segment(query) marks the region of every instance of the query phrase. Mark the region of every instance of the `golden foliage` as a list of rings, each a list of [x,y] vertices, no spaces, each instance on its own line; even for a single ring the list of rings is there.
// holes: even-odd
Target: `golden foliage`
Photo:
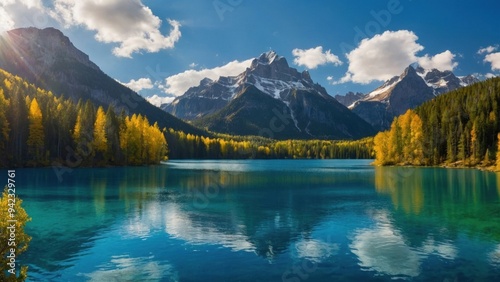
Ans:
[[[94,125],[94,129],[93,136],[94,137],[93,144],[96,151],[104,152],[107,148],[107,140],[105,132],[106,126],[106,115],[102,107],[103,106],[100,106],[97,111],[96,118]]]
[[[390,130],[378,133],[374,139],[374,148],[376,155],[376,159],[375,164],[379,165],[400,164],[410,164],[419,165],[423,164],[423,136],[422,121],[418,115],[412,110],[408,110],[405,114],[394,119]]]
[[[19,255],[27,250],[31,237],[24,232],[25,224],[31,220],[22,206],[22,200],[17,197],[14,198],[10,197],[6,187],[0,199],[0,228],[2,231],[0,234],[0,241],[2,244],[0,247],[0,262],[1,266],[0,281],[24,281],[27,276],[27,266],[22,266],[18,277],[8,274],[7,270],[11,267],[8,266],[9,260],[7,257],[13,248],[15,252],[16,264],[18,263]],[[6,229],[13,224],[15,227],[15,247],[8,244],[10,236],[10,230]],[[15,211],[14,215],[16,222],[8,222],[12,219],[10,215],[9,208],[13,208]],[[13,201],[15,198],[15,204]]]

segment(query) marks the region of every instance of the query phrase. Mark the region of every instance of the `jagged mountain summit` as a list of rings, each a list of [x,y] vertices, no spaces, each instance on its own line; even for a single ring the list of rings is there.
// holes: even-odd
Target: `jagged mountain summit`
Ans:
[[[416,107],[432,99],[438,95],[478,82],[479,80],[473,76],[457,77],[450,71],[440,71],[436,69],[426,70],[420,67],[415,68],[409,65],[400,76],[396,76],[388,80],[379,87],[348,106],[351,110],[373,126],[376,130],[385,130],[389,127],[394,117],[403,114],[408,110]]]
[[[151,123],[158,122],[158,126],[176,129],[199,134],[204,132],[196,128],[152,105],[139,95],[107,75],[94,63],[90,60],[88,55],[76,48],[69,39],[60,31],[54,28],[37,29],[32,27],[16,29],[0,34],[0,67],[8,72],[21,77],[43,89],[49,90],[58,96],[63,95],[76,102],[80,99],[84,101],[88,99],[99,105],[107,106],[112,105],[117,113],[123,110],[127,113],[135,113],[147,116]]]
[[[199,118],[217,111],[221,109],[248,85],[253,85],[263,92],[277,99],[281,100],[285,99],[290,89],[319,91],[323,95],[328,95],[325,89],[318,85],[315,85],[307,71],[300,73],[295,69],[289,67],[285,58],[277,55],[274,51],[270,51],[253,60],[250,67],[237,76],[229,77],[221,77],[215,81],[206,78],[201,81],[199,86],[190,88],[185,94],[177,98],[169,104],[162,105],[161,108],[171,113],[180,118],[191,120]],[[206,102],[200,104],[200,100]]]
[[[360,100],[365,97],[365,94],[359,92],[353,93],[355,92],[349,92],[344,95],[336,95],[333,97],[343,105],[347,107],[348,107],[358,100]]]
[[[180,118],[193,121],[193,123],[213,131],[241,135],[261,135],[278,139],[295,138],[309,139],[314,138],[354,139],[372,135],[374,131],[372,127],[329,95],[321,85],[314,83],[307,71],[300,72],[289,66],[285,58],[272,51],[268,51],[252,61],[251,66],[242,73],[232,77],[221,77],[215,81],[208,79],[202,80],[198,86],[190,88],[185,94],[175,99],[172,103],[164,105],[161,108]]]
[[[438,95],[452,91],[456,89],[470,85],[479,82],[479,79],[471,75],[459,77],[452,72],[448,70],[444,71],[440,71],[436,69],[428,70],[424,69],[421,67],[417,67],[416,70],[417,74],[422,77],[428,86],[432,88],[435,95]]]

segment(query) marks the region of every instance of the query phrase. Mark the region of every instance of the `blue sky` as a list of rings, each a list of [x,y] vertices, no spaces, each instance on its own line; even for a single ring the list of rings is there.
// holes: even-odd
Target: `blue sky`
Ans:
[[[126,0],[15,0],[5,0],[0,5],[0,30],[29,26],[45,27],[53,26],[63,31],[77,47],[83,51],[110,76],[129,85],[145,97],[155,95],[163,101],[170,100],[188,87],[196,84],[205,76],[215,78],[219,75],[236,75],[248,64],[249,60],[271,49],[287,59],[290,65],[300,70],[309,69],[313,80],[324,86],[331,95],[344,94],[349,91],[369,92],[391,76],[398,75],[411,63],[419,63],[429,68],[450,69],[458,75],[477,74],[484,77],[500,74],[500,30],[499,3],[493,0],[465,1],[384,0],[368,1],[353,0],[349,1],[257,0],[194,0],[190,1]]]

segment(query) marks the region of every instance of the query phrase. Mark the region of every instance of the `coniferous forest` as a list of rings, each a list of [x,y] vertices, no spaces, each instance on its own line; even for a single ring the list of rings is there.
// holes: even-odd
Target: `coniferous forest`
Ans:
[[[421,165],[486,166],[494,164],[498,151],[498,134],[500,130],[499,118],[500,114],[500,78],[493,78],[440,96],[393,120],[390,130],[377,134],[374,139],[374,149],[376,153],[376,163],[380,165],[402,164],[411,165]]]
[[[188,134],[170,129],[166,134],[169,148],[169,157],[173,159],[366,159],[373,158],[373,138],[365,138],[360,140],[354,141],[312,140],[274,140],[256,136],[234,136],[222,134],[218,134],[213,137],[207,137]]]
[[[341,158],[348,159],[373,157],[372,148],[372,138],[354,141],[306,140],[294,140],[278,141],[256,136],[244,137],[209,133],[205,136],[193,135],[171,129],[159,128],[157,124],[150,124],[146,116],[134,114],[129,116],[123,112],[118,113],[111,107],[97,106],[88,100],[75,102],[63,97],[57,97],[52,93],[36,87],[20,78],[0,69],[0,167],[31,167],[52,165],[58,167],[155,164],[168,158],[179,159],[237,159],[260,158],[301,158],[324,159]]]
[[[137,115],[127,116],[123,113],[117,114],[111,106],[107,108],[97,107],[89,101],[80,101],[76,104],[69,100],[56,97],[50,92],[37,88],[18,77],[0,70],[0,163],[1,167],[45,166],[49,165],[64,166],[73,166],[131,165],[157,163],[165,158],[167,150],[166,140],[162,131],[156,124],[151,125],[145,116]]]

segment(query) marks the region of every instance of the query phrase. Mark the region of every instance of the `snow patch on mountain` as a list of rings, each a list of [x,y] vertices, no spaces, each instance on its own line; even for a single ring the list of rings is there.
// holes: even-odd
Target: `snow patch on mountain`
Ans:
[[[285,105],[287,106],[290,111],[290,114],[295,126],[299,131],[299,132],[303,132],[302,131],[299,127],[298,125],[298,121],[295,116],[295,114],[293,110],[290,106],[290,102],[288,101],[284,101]]]
[[[365,99],[374,98],[380,95],[385,93],[392,88],[398,83],[401,81],[402,77],[400,76],[396,76],[391,79],[387,81],[381,86],[373,91],[369,93]]]
[[[425,78],[427,74],[430,70],[425,70],[422,72],[417,71],[417,75],[421,77],[423,81],[427,84],[428,87],[434,88],[436,86],[433,84],[428,82]]]
[[[292,89],[303,90],[308,90],[301,82],[287,82],[279,80],[265,78],[254,76],[255,81],[254,86],[255,86],[264,93],[268,94],[276,99],[282,99],[282,94],[284,94]]]

